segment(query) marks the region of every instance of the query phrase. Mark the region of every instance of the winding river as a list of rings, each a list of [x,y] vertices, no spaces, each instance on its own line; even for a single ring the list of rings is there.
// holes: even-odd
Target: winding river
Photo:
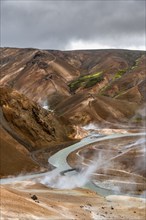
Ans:
[[[14,177],[6,178],[0,180],[0,183],[3,184],[11,184],[15,182],[30,180],[33,180],[39,182],[39,181],[47,176],[52,176],[57,174],[59,175],[60,173],[65,171],[71,169],[66,160],[67,156],[72,152],[76,150],[89,144],[94,143],[100,141],[108,140],[121,137],[137,136],[141,136],[146,134],[144,133],[129,133],[125,134],[113,134],[105,136],[98,135],[92,134],[87,137],[83,138],[81,141],[66,148],[56,153],[48,159],[48,162],[54,166],[55,167],[57,167],[53,170],[48,172],[43,173],[26,175]],[[109,190],[103,189],[95,185],[90,181],[89,181],[83,186],[86,188],[93,190],[98,193],[105,196],[111,194],[111,191]],[[73,173],[71,172],[66,175],[76,175],[77,173],[75,170]],[[113,194],[114,194],[113,190],[112,193]]]

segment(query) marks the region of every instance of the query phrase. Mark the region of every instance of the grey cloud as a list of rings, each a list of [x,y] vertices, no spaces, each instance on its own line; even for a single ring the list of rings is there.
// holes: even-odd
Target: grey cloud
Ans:
[[[35,1],[18,0],[20,1],[8,0],[3,0],[1,8],[2,16],[1,29],[1,46],[32,47],[54,49],[63,49],[71,42],[76,40],[93,41],[108,45],[111,47],[120,45],[126,48],[129,44],[139,46],[144,44],[145,32],[145,16],[144,1],[135,1],[131,0],[125,1],[97,1],[58,1]]]

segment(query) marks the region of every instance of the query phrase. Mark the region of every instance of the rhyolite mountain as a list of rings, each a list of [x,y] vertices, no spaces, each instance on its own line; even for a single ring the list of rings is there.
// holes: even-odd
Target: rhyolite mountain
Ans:
[[[5,219],[13,218],[26,219],[71,219],[141,219],[145,218],[145,199],[140,197],[145,196],[145,153],[144,148],[145,140],[144,131],[146,120],[145,112],[146,108],[146,84],[145,69],[146,53],[142,51],[116,50],[63,51],[13,48],[0,48],[0,155],[0,178],[21,175],[17,178],[9,178],[3,179],[9,184],[1,185],[1,217]],[[47,162],[50,156],[81,139],[90,133],[91,135],[89,139],[97,141],[91,144],[87,141],[83,142],[84,146],[69,153],[66,160],[69,165],[78,172],[77,181],[82,182],[86,176],[84,172],[91,163],[92,179],[88,182],[100,188],[100,193],[84,188],[78,187],[72,190],[53,189],[59,184],[63,185],[75,183],[76,175],[68,176],[70,180],[64,176],[65,172],[52,176],[56,170],[47,176],[44,172],[54,168]],[[42,183],[42,178],[37,178],[35,173],[40,173],[46,177],[51,178],[51,189],[48,185],[47,179]],[[117,195],[101,196],[101,188],[110,189],[109,194],[115,191]],[[99,140],[95,132],[104,135],[116,133],[121,134]],[[94,161],[98,162],[97,170],[92,171]],[[87,127],[97,128],[92,135],[92,130],[86,131]],[[34,179],[28,179],[27,173],[33,174]],[[60,166],[61,155],[57,162]],[[127,197],[118,194],[127,193]]]
[[[38,169],[39,164],[35,163],[29,155],[28,159],[29,152],[49,148],[54,152],[58,149],[57,146],[61,145],[60,149],[76,137],[78,138],[85,134],[81,127],[91,122],[98,124],[100,126],[117,127],[123,124],[133,126],[142,126],[146,118],[144,113],[146,97],[146,82],[145,71],[146,53],[143,51],[117,50],[96,50],[74,51],[41,50],[28,48],[24,49],[14,48],[0,48],[0,103],[1,125],[1,154],[4,155],[2,161],[2,171],[1,176],[15,174],[24,170],[23,162],[27,160],[26,164],[25,171],[32,171]],[[16,162],[12,167],[12,161]],[[45,105],[47,109],[41,108]],[[80,131],[81,135],[76,135]],[[20,168],[15,170],[15,166]]]
[[[91,121],[99,123],[112,123],[116,121],[121,122],[131,121],[140,122],[141,120],[139,116],[134,116],[136,112],[145,107],[144,104],[146,100],[146,84],[145,69],[146,53],[143,51],[117,50],[96,50],[74,51],[65,51],[47,50],[29,49],[7,48],[1,48],[1,69],[0,86],[6,86],[15,89],[26,96],[30,99],[40,104],[47,103],[52,110],[59,116],[64,116],[73,124],[85,125]],[[135,117],[133,121],[133,116]]]

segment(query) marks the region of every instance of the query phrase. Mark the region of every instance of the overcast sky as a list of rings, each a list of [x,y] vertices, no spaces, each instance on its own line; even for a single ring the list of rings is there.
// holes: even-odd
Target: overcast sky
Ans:
[[[145,21],[146,17],[145,6],[145,1],[141,0],[79,0],[81,1],[73,0],[27,0],[1,0],[1,46],[16,47],[30,47],[46,49],[59,49],[61,50],[78,49],[125,48],[130,49],[138,49],[145,50]]]

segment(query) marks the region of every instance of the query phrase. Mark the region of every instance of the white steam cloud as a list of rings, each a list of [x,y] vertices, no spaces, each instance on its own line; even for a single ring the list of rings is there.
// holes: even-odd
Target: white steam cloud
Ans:
[[[41,107],[51,112],[53,112],[53,111],[50,107],[48,100],[43,100],[45,101],[40,101],[40,103]]]
[[[41,181],[41,183],[53,188],[66,189],[72,189],[78,187],[83,187],[91,178],[92,173],[96,170],[97,166],[96,164],[92,164],[86,169],[85,169],[78,173],[76,173],[72,175],[61,175],[60,173],[56,172],[54,172],[50,175],[45,176]]]
[[[103,152],[99,153],[98,157],[94,158],[91,159],[93,160],[89,160],[91,164],[86,164],[82,163],[82,164],[87,165],[78,172],[73,173],[68,170],[68,173],[66,172],[63,173],[61,169],[57,168],[41,179],[40,183],[44,184],[49,187],[61,189],[72,189],[78,187],[82,187],[89,183],[92,178],[93,175],[96,175],[96,173],[101,167],[104,171],[106,175],[108,172],[108,168],[109,168],[114,164],[114,160],[120,156],[121,156],[127,153],[132,149],[134,149],[138,147],[140,151],[140,149],[144,149],[145,145],[145,138],[139,138],[138,140],[134,142],[122,147],[122,149],[121,153],[110,157],[108,160],[104,160],[102,153]],[[104,188],[108,187],[107,184],[111,184],[113,188],[114,191],[120,192],[120,186],[117,184],[116,186],[116,182],[118,183],[120,180],[112,182],[112,180],[110,181],[111,182],[107,181],[101,183],[97,181],[94,182],[97,187],[99,186]],[[134,183],[132,179],[131,179],[130,183]],[[136,167],[137,161],[136,160],[135,163],[136,161],[135,165]],[[110,190],[112,188],[110,187],[109,187]]]
[[[99,128],[99,126],[93,123],[91,123],[83,127],[83,129],[88,130],[98,130]]]
[[[43,101],[41,104],[42,108],[43,108],[47,110],[50,108],[49,104],[47,100]]]

